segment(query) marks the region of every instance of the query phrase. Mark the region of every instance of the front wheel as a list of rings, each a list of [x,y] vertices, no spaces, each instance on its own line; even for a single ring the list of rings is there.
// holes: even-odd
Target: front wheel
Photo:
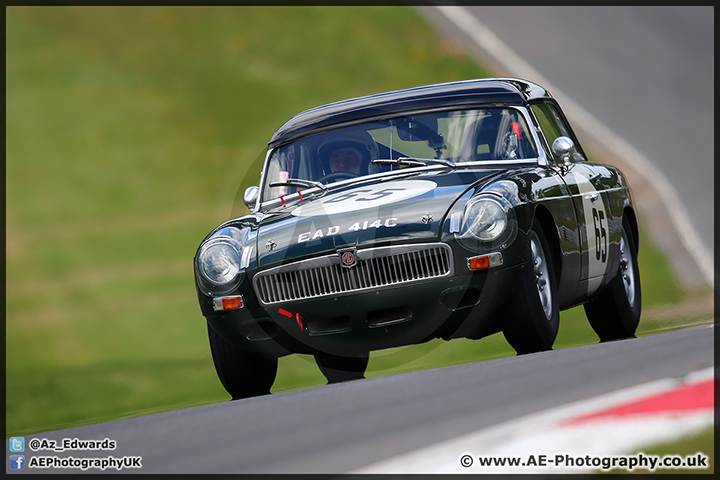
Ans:
[[[278,361],[276,357],[259,352],[250,352],[239,349],[224,340],[208,323],[209,342],[216,371],[223,386],[233,399],[237,399],[269,394],[277,373]]]
[[[631,234],[628,220],[624,218],[621,236],[620,247],[620,258],[618,272],[607,287],[595,300],[584,305],[586,315],[593,329],[599,337],[601,342],[630,338],[634,338],[641,314],[641,291],[639,271],[637,260],[637,247]]]
[[[523,270],[520,286],[508,304],[503,314],[503,334],[510,345],[520,354],[532,353],[551,349],[558,332],[559,324],[559,308],[557,302],[555,274],[546,237],[538,220],[534,218],[527,251],[528,262]]]

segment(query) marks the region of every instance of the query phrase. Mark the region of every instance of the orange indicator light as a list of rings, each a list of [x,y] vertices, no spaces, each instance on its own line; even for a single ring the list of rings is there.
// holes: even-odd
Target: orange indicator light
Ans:
[[[213,299],[213,307],[215,311],[231,310],[235,309],[239,309],[244,307],[244,298],[240,295],[238,296],[218,297]]]
[[[243,298],[240,296],[235,296],[233,297],[226,297],[222,299],[223,307],[226,310],[242,308],[244,305]]]
[[[481,270],[502,265],[503,263],[503,258],[500,252],[490,253],[490,254],[473,257],[467,259],[467,265],[470,270]]]
[[[473,257],[468,259],[468,266],[470,270],[479,270],[489,268],[490,262],[487,256],[481,256],[479,257]]]

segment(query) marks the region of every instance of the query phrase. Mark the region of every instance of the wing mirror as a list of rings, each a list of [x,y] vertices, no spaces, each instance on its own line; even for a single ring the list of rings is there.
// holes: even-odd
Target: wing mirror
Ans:
[[[243,201],[250,211],[254,210],[259,194],[259,188],[256,186],[249,186],[244,192],[243,197]]]
[[[555,139],[551,147],[552,152],[555,157],[561,161],[562,161],[565,167],[569,167],[570,163],[570,159],[571,153],[574,148],[574,144],[570,137],[562,136]]]

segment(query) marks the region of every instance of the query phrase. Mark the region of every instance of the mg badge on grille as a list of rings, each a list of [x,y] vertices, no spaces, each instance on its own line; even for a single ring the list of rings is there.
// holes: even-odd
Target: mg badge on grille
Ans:
[[[354,248],[350,248],[352,249],[339,250],[338,253],[340,257],[342,266],[348,268],[354,267],[357,262],[357,250]]]

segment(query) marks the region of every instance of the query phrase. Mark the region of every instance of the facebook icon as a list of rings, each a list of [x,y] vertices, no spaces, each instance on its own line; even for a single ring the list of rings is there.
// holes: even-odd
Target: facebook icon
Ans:
[[[13,470],[24,470],[24,466],[25,462],[24,455],[11,455],[10,458],[10,469]]]

